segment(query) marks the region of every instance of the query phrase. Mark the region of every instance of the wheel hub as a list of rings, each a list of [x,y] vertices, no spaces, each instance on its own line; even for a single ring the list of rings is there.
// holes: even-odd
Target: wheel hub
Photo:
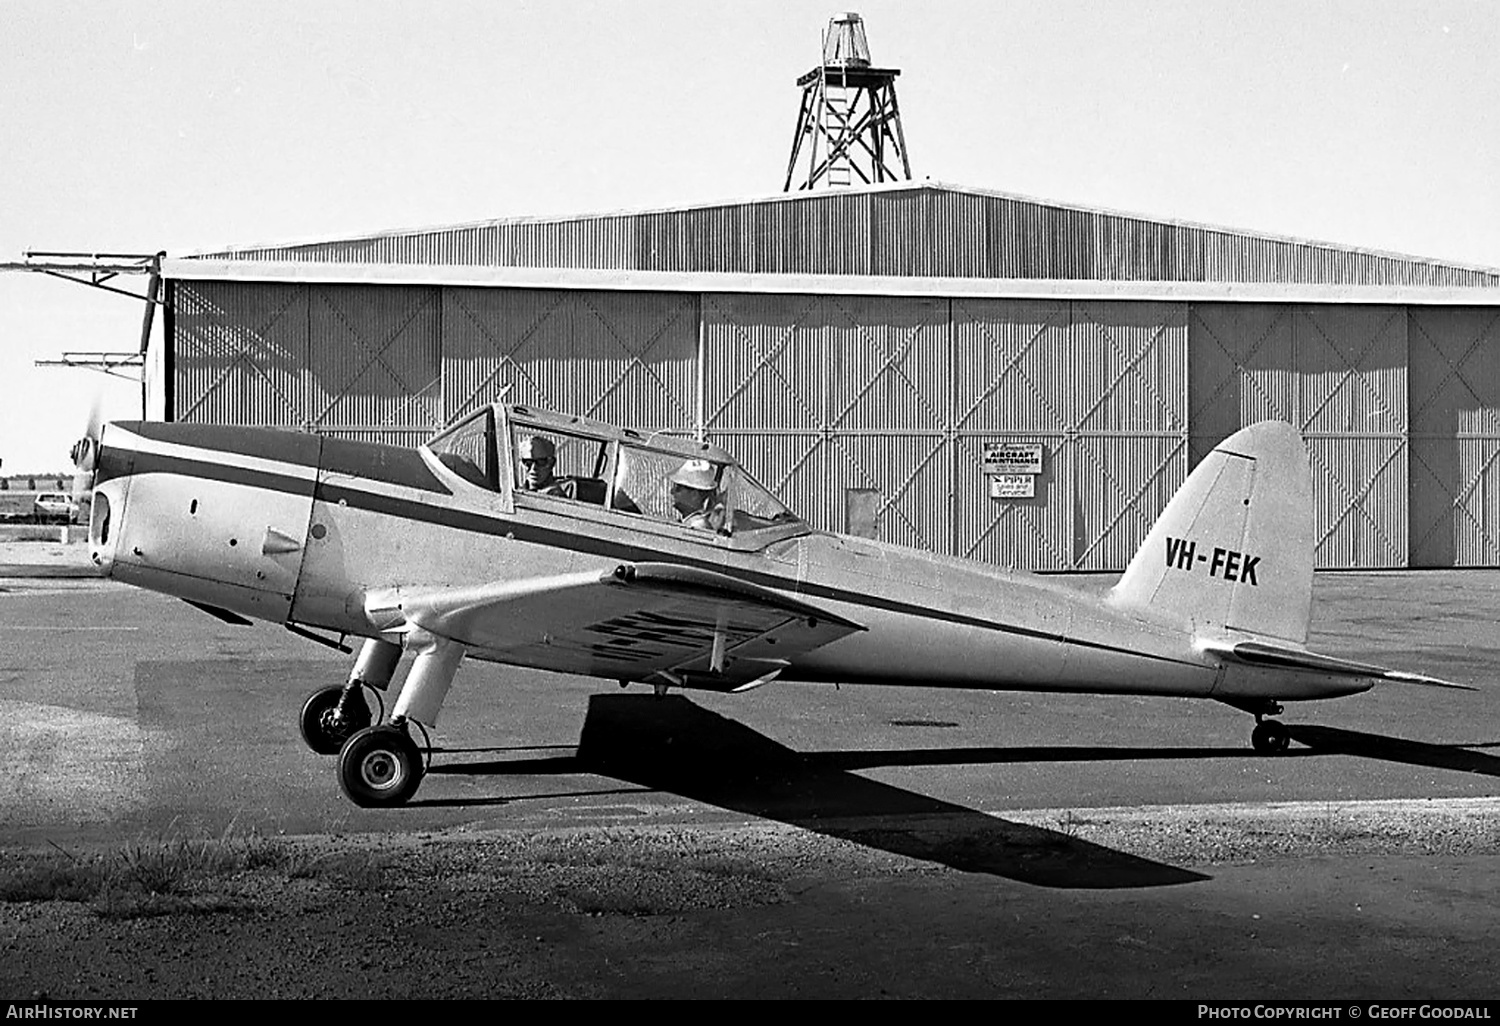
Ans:
[[[360,764],[360,775],[363,782],[373,789],[388,790],[400,783],[403,775],[399,759],[389,752],[377,751],[367,755]]]
[[[345,740],[351,733],[336,707],[324,712],[320,718],[320,725],[329,736]]]

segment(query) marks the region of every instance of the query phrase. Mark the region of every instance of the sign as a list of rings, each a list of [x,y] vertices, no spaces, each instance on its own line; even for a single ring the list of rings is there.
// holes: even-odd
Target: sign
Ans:
[[[989,475],[1039,475],[1042,469],[1042,443],[1007,443],[988,443],[984,449],[983,471]]]
[[[1031,474],[1000,474],[989,476],[990,490],[990,498],[995,499],[1034,498],[1036,477]]]

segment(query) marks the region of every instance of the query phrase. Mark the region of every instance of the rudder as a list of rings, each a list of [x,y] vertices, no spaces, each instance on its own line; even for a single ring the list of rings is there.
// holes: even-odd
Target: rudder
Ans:
[[[1109,597],[1112,605],[1164,614],[1189,620],[1200,635],[1239,632],[1304,644],[1308,634],[1314,554],[1312,488],[1307,452],[1296,429],[1289,424],[1269,420],[1244,428],[1220,443],[1190,474],[1156,522]]]

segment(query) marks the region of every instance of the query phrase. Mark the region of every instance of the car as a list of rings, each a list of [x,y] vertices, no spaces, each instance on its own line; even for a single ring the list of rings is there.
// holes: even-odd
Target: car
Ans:
[[[33,514],[37,520],[44,522],[63,522],[74,524],[80,521],[80,505],[69,495],[62,493],[42,493],[37,496],[33,504]]]

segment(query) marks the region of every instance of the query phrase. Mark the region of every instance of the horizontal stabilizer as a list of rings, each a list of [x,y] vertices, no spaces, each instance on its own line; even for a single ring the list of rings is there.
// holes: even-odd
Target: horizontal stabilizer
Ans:
[[[1315,653],[1301,648],[1269,644],[1261,641],[1238,641],[1207,639],[1198,641],[1198,647],[1206,652],[1249,665],[1301,670],[1343,676],[1473,691],[1477,688],[1419,674],[1385,669],[1377,666]]]

